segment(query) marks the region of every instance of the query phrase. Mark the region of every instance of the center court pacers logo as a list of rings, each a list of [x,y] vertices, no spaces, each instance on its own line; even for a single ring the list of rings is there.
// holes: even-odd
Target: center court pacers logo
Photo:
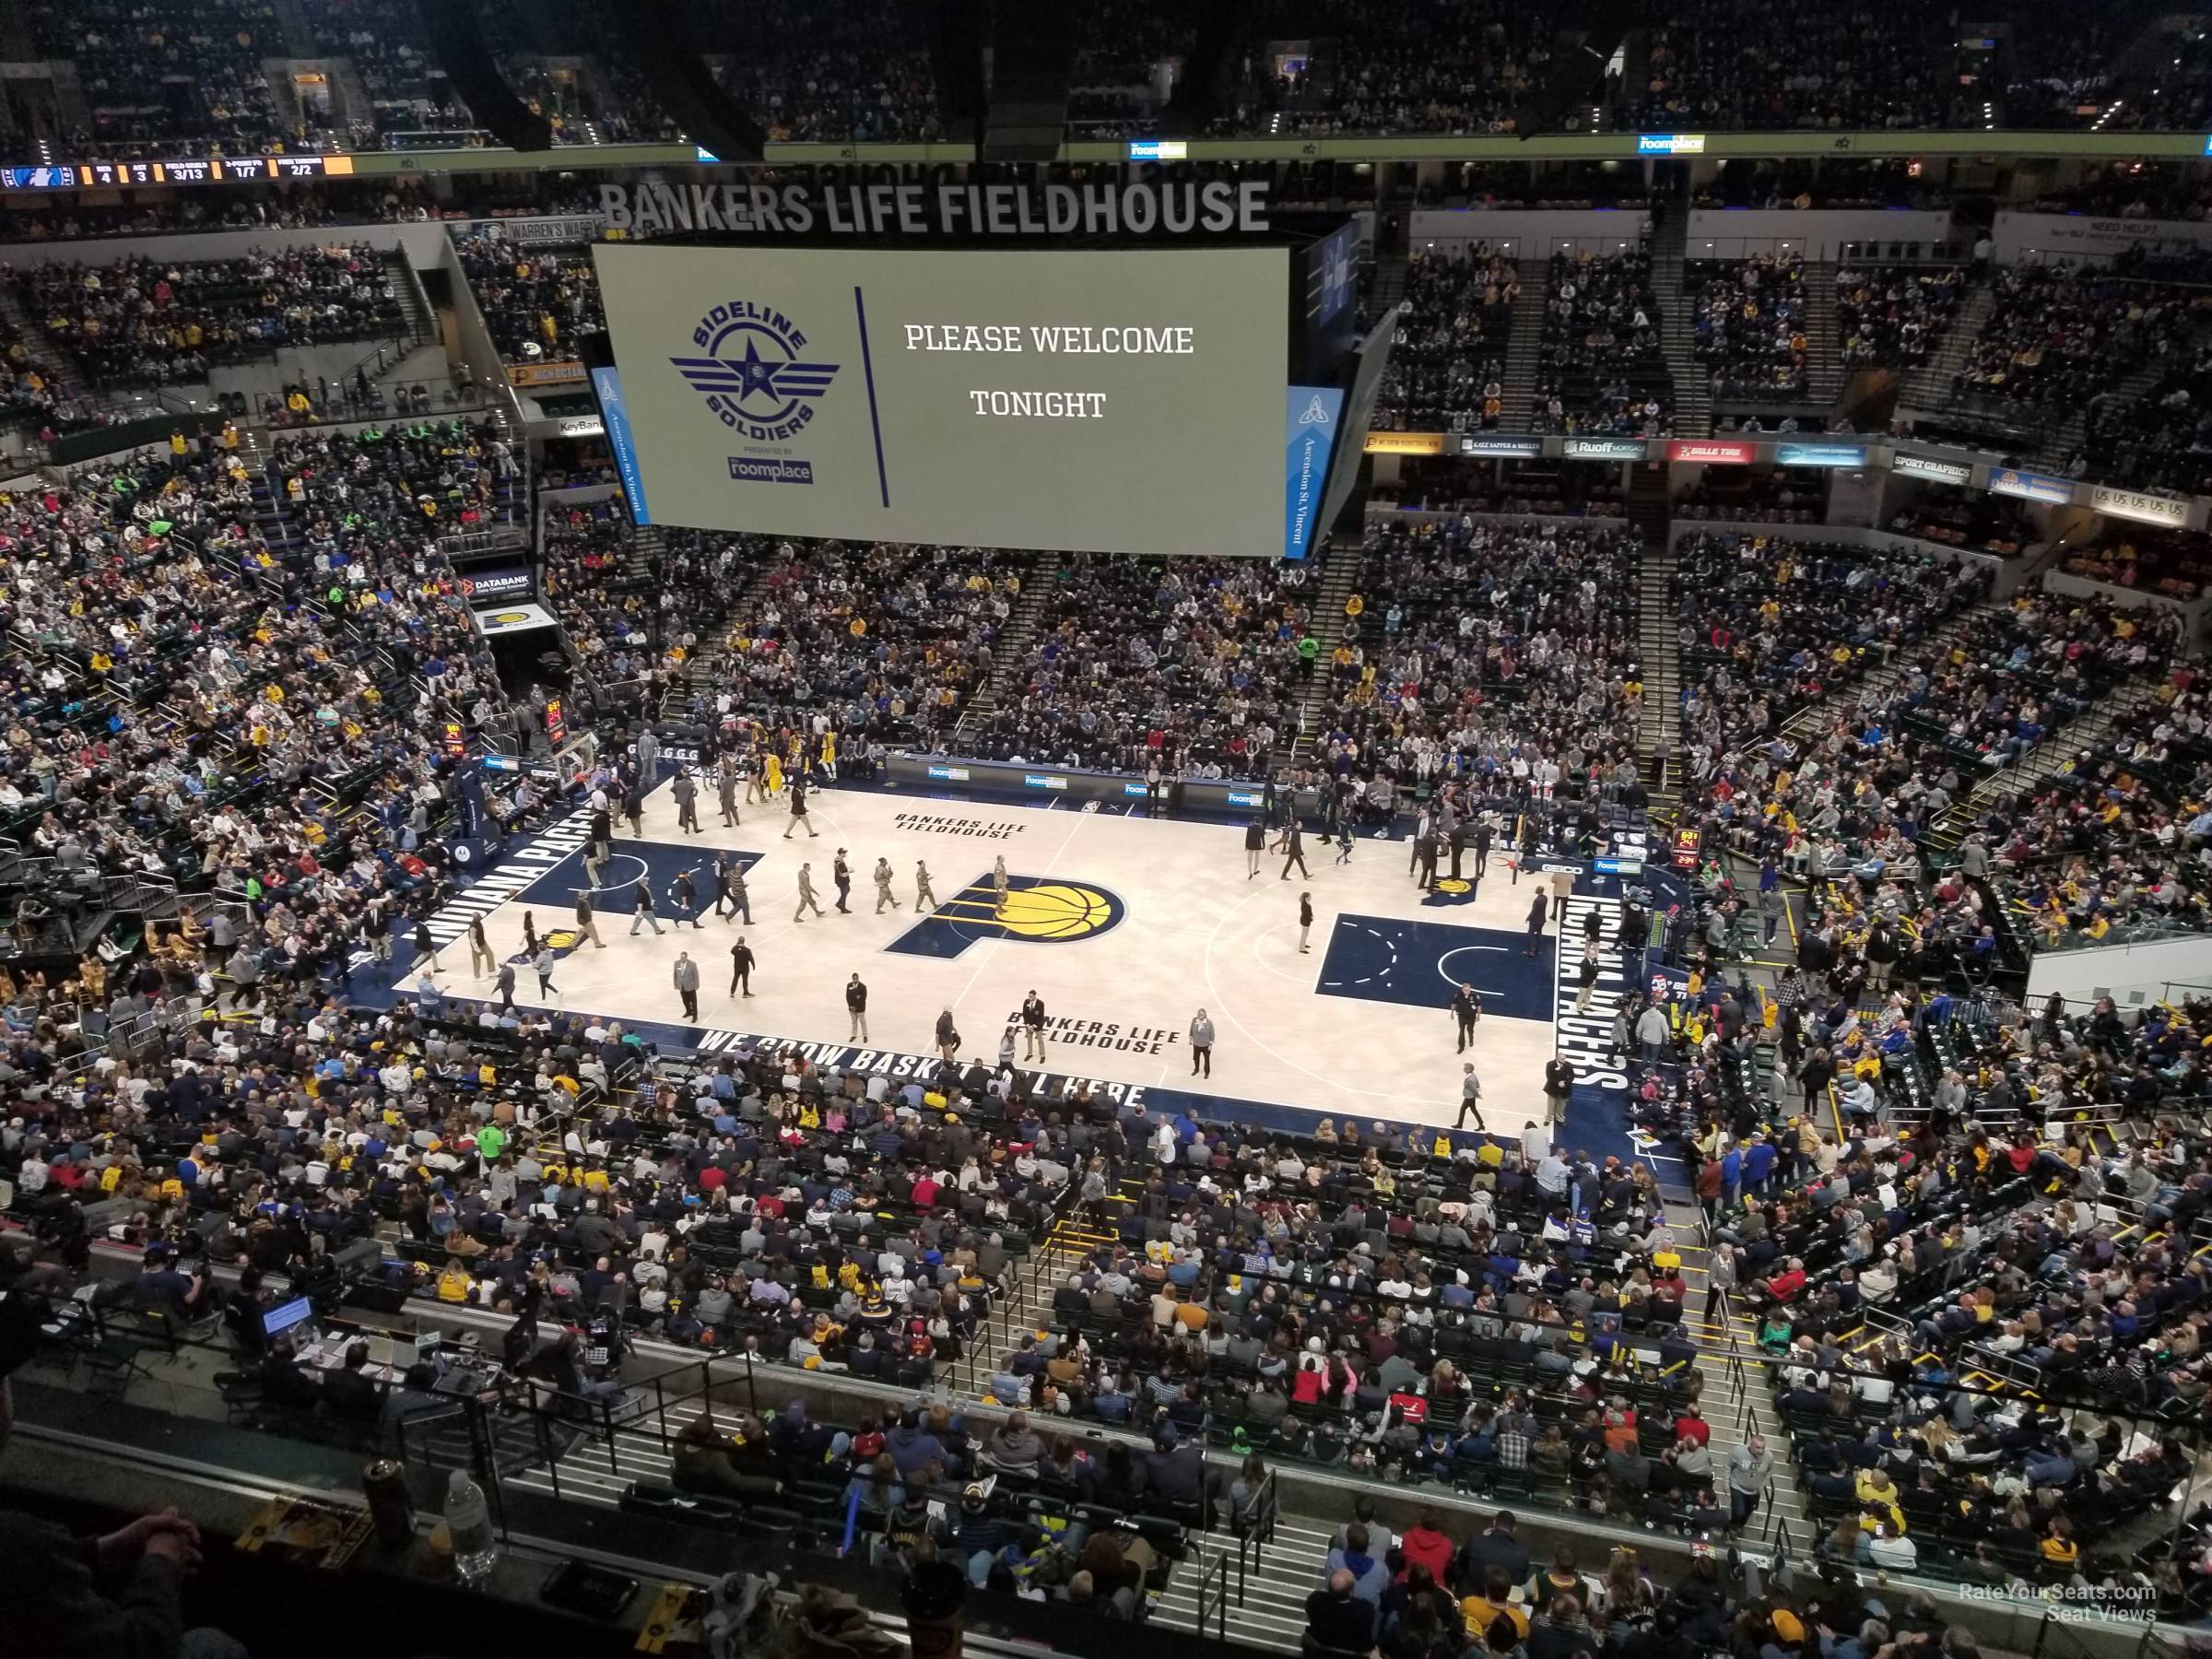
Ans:
[[[1006,910],[998,911],[995,892],[988,876],[975,880],[916,923],[886,948],[895,953],[956,958],[976,943],[997,937],[1058,945],[1095,937],[1118,925],[1127,912],[1118,896],[1092,884],[1010,875]]]
[[[696,326],[690,341],[704,355],[675,357],[670,359],[724,426],[741,437],[764,444],[783,442],[800,433],[814,418],[816,403],[827,394],[840,365],[804,359],[808,339],[793,321],[772,307],[740,300],[713,307]],[[730,457],[731,477],[741,481],[812,482],[811,464],[778,456],[756,459]]]

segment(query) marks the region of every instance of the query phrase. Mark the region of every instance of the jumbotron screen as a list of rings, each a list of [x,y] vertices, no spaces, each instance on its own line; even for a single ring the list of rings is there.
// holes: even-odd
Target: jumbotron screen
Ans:
[[[1118,251],[927,251],[608,245],[595,250],[618,382],[599,389],[639,522],[816,537],[1174,555],[1279,556],[1310,528],[1293,465],[1317,415],[1288,388],[1288,249],[1281,246]]]

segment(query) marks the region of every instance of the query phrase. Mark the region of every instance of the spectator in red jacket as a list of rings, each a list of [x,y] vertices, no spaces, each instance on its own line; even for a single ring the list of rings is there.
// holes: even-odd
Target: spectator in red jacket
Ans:
[[[1446,1578],[1457,1547],[1455,1541],[1444,1531],[1441,1514],[1433,1510],[1424,1510],[1418,1524],[1404,1535],[1399,1545],[1403,1559],[1396,1576],[1399,1583],[1405,1583],[1409,1569],[1416,1566],[1427,1567],[1434,1582],[1441,1583]]]

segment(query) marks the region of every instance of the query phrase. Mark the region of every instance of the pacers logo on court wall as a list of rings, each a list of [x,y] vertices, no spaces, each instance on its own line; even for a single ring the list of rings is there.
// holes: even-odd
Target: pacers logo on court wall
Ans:
[[[886,948],[897,952],[955,958],[978,942],[999,937],[1057,945],[1094,937],[1119,924],[1126,912],[1121,899],[1106,889],[1086,882],[1010,875],[1005,907],[1001,908],[989,876],[972,882],[917,922]]]

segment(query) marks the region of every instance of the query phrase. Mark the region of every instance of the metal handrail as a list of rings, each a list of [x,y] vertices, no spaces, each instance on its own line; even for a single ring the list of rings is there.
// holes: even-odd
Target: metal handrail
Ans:
[[[1202,1571],[1197,1591],[1197,1613],[1194,1629],[1202,1636],[1205,1632],[1210,1611],[1216,1620],[1218,1640],[1227,1643],[1228,1576],[1229,1556],[1224,1553],[1216,1555]],[[1218,1590],[1214,1590],[1214,1581],[1218,1576],[1220,1582]]]

